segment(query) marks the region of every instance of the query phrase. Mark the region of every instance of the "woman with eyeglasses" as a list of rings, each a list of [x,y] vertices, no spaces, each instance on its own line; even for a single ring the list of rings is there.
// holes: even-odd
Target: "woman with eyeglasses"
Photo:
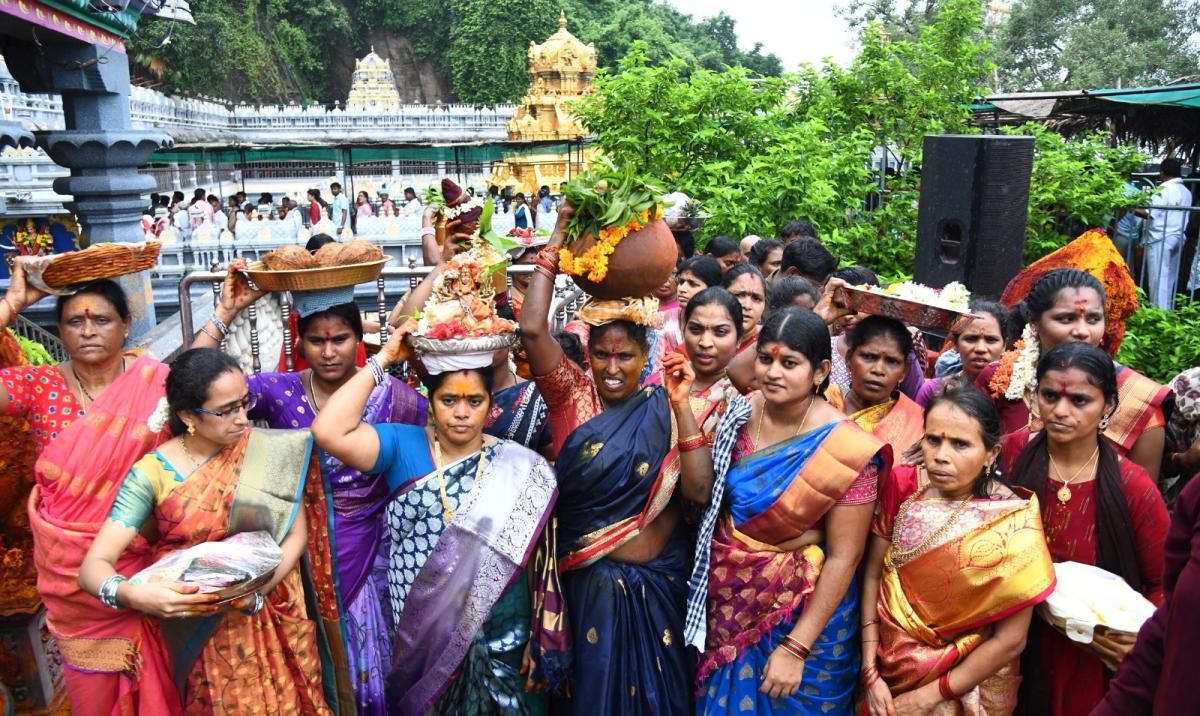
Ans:
[[[78,589],[77,574],[86,551],[106,519],[121,481],[134,462],[169,436],[163,431],[146,429],[147,420],[162,397],[167,367],[153,359],[123,350],[130,328],[130,313],[125,294],[116,282],[102,279],[56,300],[56,322],[70,359],[58,365],[22,366],[14,364],[22,352],[8,332],[0,331],[0,359],[10,366],[0,370],[0,403],[5,439],[25,461],[3,468],[24,473],[17,476],[21,482],[32,481],[30,520],[39,593],[63,659],[66,689],[73,713],[86,715],[119,713],[178,714],[178,696],[169,674],[156,625],[136,614],[112,612]],[[0,299],[0,326],[12,324],[18,313],[47,295],[25,283],[24,259],[17,259],[6,296]],[[143,540],[138,540],[118,564],[129,575],[150,564],[152,555]],[[102,651],[93,647],[99,639],[108,646]]]
[[[79,585],[112,610],[144,613],[159,619],[187,713],[276,713],[330,714],[336,707],[336,695],[323,693],[322,666],[328,655],[322,627],[307,605],[327,599],[332,590],[331,557],[320,539],[309,540],[310,525],[319,529],[322,523],[308,514],[324,509],[324,497],[315,463],[310,460],[312,441],[310,432],[251,430],[247,413],[255,405],[244,375],[232,358],[212,348],[187,350],[173,362],[166,381],[167,421],[173,437],[135,463],[120,487],[108,518],[79,569]],[[206,542],[220,541],[238,532],[267,530],[280,545],[284,556],[269,581],[253,594],[219,605],[217,594],[200,594],[195,586],[176,583],[131,584],[116,566],[127,549],[151,535],[156,558]],[[307,550],[308,570],[299,569]]]

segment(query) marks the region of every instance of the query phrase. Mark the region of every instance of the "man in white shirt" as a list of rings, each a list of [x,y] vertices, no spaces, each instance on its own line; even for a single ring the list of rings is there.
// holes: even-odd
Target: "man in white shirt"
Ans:
[[[330,206],[330,218],[339,236],[343,230],[350,225],[350,209],[349,200],[342,191],[341,183],[335,182],[330,185],[330,190],[333,196]]]
[[[404,190],[404,214],[416,216],[422,214],[423,210],[422,204],[418,197],[414,188],[409,187]]]
[[[1149,219],[1145,239],[1146,265],[1149,298],[1155,306],[1166,309],[1172,309],[1179,270],[1179,260],[1190,213],[1166,208],[1136,210],[1138,215]],[[1191,207],[1192,195],[1180,179],[1181,163],[1177,158],[1169,157],[1162,161],[1160,168],[1162,182],[1153,196],[1152,205],[1156,207]]]
[[[283,210],[282,220],[288,227],[287,233],[294,241],[298,236],[300,231],[303,227],[303,211],[299,207],[290,197],[284,196],[281,201]]]

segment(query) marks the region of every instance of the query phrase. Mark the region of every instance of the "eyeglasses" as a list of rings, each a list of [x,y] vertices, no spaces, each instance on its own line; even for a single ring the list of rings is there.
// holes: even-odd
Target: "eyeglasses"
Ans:
[[[226,410],[222,411],[215,411],[200,407],[194,408],[192,412],[210,415],[219,418],[226,418],[231,417],[244,410],[248,412],[254,409],[257,403],[257,396],[252,394],[234,404]]]

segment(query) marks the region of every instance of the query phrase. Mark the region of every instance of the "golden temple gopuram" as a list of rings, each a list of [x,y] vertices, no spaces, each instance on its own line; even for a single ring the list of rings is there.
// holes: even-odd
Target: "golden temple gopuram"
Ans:
[[[390,61],[381,58],[372,47],[370,52],[364,57],[356,61],[356,67],[352,77],[352,83],[346,104],[347,110],[370,110],[399,111],[401,103],[400,98],[390,66]]]
[[[531,84],[507,126],[507,133],[510,141],[570,141],[584,138],[589,135],[569,109],[568,103],[591,93],[597,64],[595,47],[591,44],[584,44],[567,30],[566,13],[560,13],[558,30],[541,44],[530,43],[528,56]],[[512,155],[494,166],[491,182],[502,187],[510,187],[531,194],[544,184],[557,193],[560,184],[568,179],[568,156],[563,154]],[[570,177],[587,169],[594,150],[583,150],[582,160],[575,158],[570,167]]]

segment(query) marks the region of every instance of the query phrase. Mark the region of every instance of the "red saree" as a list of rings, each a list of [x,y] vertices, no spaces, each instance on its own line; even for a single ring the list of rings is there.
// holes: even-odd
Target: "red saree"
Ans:
[[[1030,642],[1037,652],[1027,652],[1026,660],[1040,670],[1045,687],[1044,703],[1030,704],[1027,713],[1041,713],[1053,716],[1086,716],[1102,699],[1107,688],[1109,674],[1100,659],[1080,647],[1041,619],[1035,619],[1031,627]],[[1163,556],[1168,524],[1167,512],[1159,490],[1139,465],[1121,458],[1118,462],[1122,490],[1132,519],[1133,536],[1141,574],[1143,595],[1156,604],[1161,604],[1163,595]],[[1097,565],[1097,500],[1095,480],[1071,484],[1073,497],[1064,505],[1054,496],[1064,483],[1047,476],[1045,495],[1037,495],[1042,502],[1045,535],[1050,553],[1055,562],[1071,561]],[[1021,432],[1003,437],[1003,474],[1013,475],[1013,465],[1033,434]]]
[[[151,432],[147,422],[163,395],[167,366],[145,357],[138,359],[92,404],[85,415],[71,423],[41,454],[35,466],[35,483],[28,505],[39,591],[46,607],[48,626],[55,636],[64,661],[68,696],[74,713],[82,716],[137,713],[156,714],[180,713],[180,704],[155,622],[134,610],[115,611],[102,606],[95,596],[82,592],[77,583],[78,569],[94,537],[107,519],[118,489],[133,463],[167,436]],[[150,545],[139,534],[115,566],[119,573],[130,575],[151,563]]]

